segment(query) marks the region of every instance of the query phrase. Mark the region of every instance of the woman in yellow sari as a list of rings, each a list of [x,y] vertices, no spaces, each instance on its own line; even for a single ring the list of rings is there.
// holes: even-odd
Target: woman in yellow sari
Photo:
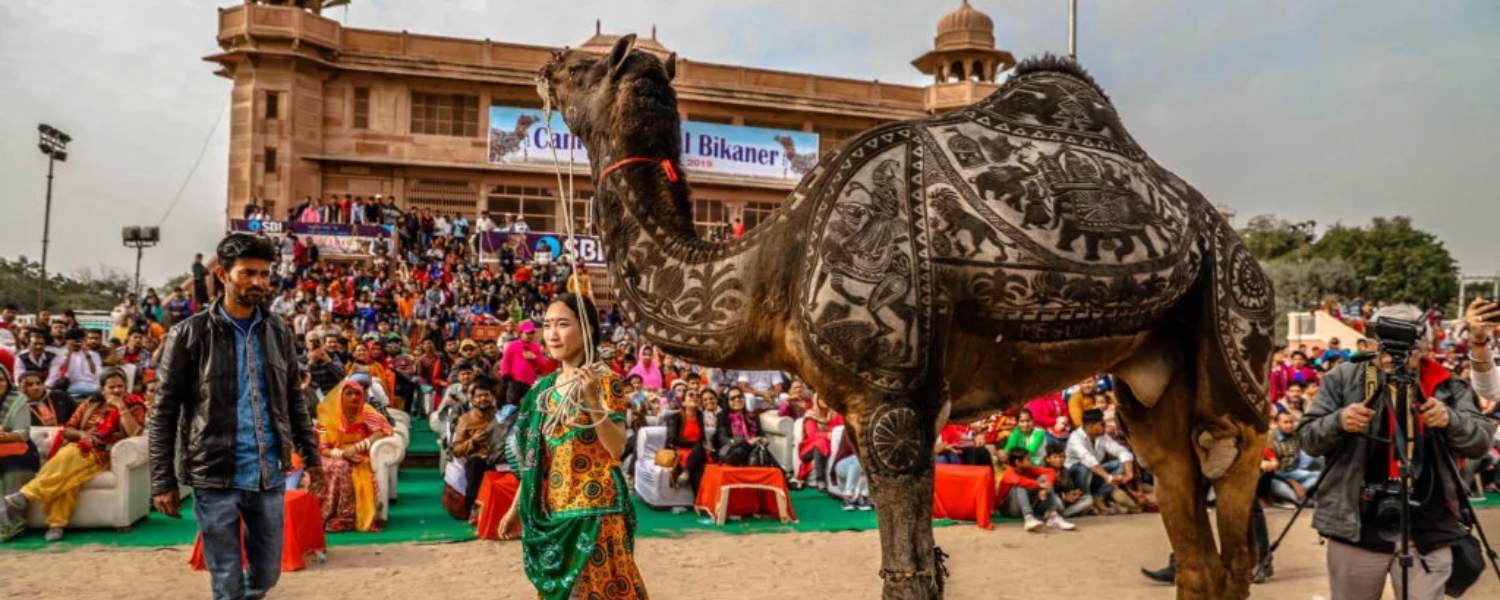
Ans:
[[[319,498],[326,531],[333,532],[354,530],[364,532],[379,531],[384,524],[376,521],[378,488],[370,462],[370,449],[375,441],[393,434],[390,423],[366,403],[364,386],[347,379],[329,392],[318,406],[316,427],[319,437],[319,448],[323,464],[323,476],[311,484],[310,491]]]

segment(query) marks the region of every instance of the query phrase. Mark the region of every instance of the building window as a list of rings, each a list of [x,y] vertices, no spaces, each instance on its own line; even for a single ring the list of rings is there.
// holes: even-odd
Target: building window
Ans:
[[[265,119],[272,120],[279,118],[279,93],[275,92],[267,92],[265,104]]]
[[[553,190],[545,188],[514,186],[494,186],[488,193],[486,207],[492,218],[500,228],[515,221],[518,216],[524,219],[530,231],[539,232],[557,232],[559,206],[558,200]],[[582,215],[574,215],[581,220]],[[574,206],[578,206],[577,197]]]
[[[700,199],[693,200],[693,220],[695,229],[700,239],[715,239],[715,232],[722,234],[727,225],[729,220],[727,207],[722,200]]]
[[[269,174],[277,173],[277,148],[267,147],[264,154],[264,173]]]
[[[754,228],[769,217],[771,213],[777,209],[778,205],[774,203],[750,202],[745,204],[742,217],[746,230],[748,231]]]
[[[469,181],[438,179],[414,179],[409,185],[407,193],[407,204],[409,208],[424,208],[447,215],[460,214],[470,217],[474,216],[478,198],[477,187]]]
[[[353,129],[369,129],[369,123],[370,87],[355,87],[353,91]]]
[[[479,132],[479,120],[478,97],[459,94],[439,94],[419,92],[412,92],[411,129],[414,134],[422,134],[467,137],[477,137]]]

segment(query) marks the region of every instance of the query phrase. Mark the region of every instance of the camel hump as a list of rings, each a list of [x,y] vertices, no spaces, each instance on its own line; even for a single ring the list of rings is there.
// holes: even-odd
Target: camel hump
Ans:
[[[1108,101],[1108,96],[1103,89],[1082,66],[1076,59],[1067,56],[1045,53],[1025,58],[1014,68],[1011,75],[1012,79],[1032,74],[1042,73],[1071,78],[1087,85],[1093,89]]]

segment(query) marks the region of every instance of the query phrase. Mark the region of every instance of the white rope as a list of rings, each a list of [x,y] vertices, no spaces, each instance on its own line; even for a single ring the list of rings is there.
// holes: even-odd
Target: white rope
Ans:
[[[589,407],[582,399],[580,380],[561,381],[546,389],[539,396],[546,416],[543,431],[549,438],[566,427],[577,429],[593,429],[605,420],[597,417],[607,415],[608,410]],[[573,145],[570,140],[568,152],[568,182],[564,188],[561,165],[551,124],[552,108],[550,82],[543,79],[540,84],[543,100],[544,125],[549,142],[559,194],[563,203],[567,241],[565,255],[570,273],[578,283],[577,296],[583,298],[582,278],[577,271],[577,238],[574,221],[574,158]],[[587,308],[581,300],[574,308],[578,313],[585,353],[580,369],[593,370],[598,377],[610,372],[606,364],[596,362],[589,317],[580,313]],[[546,400],[553,392],[559,392],[558,404],[551,410],[544,409]],[[590,416],[587,420],[579,419],[585,415]],[[595,393],[605,393],[601,388]]]

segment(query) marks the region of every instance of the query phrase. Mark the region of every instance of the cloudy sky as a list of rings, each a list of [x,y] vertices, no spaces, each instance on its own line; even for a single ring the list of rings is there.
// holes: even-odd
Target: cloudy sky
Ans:
[[[1468,274],[1500,273],[1500,253],[1494,246],[1500,203],[1492,170],[1500,168],[1500,68],[1500,1],[1279,0],[1080,0],[1079,58],[1116,101],[1128,128],[1153,156],[1243,219],[1268,212],[1299,221],[1366,223],[1370,216],[1406,214],[1444,240]],[[46,160],[35,147],[37,122],[48,122],[75,137],[55,184],[50,265],[55,272],[107,266],[129,271],[134,256],[118,242],[121,225],[161,223],[165,243],[147,252],[143,276],[154,285],[187,269],[194,251],[209,252],[222,231],[226,189],[228,83],[200,58],[217,50],[215,7],[240,3],[233,0],[4,0],[0,8],[0,177],[0,257],[40,256]],[[689,59],[916,84],[926,80],[907,63],[930,47],[935,24],[958,0],[863,0],[688,2],[679,0],[535,1],[489,0],[355,0],[351,9],[331,11],[348,26],[555,45],[576,45],[591,35],[596,17],[608,32],[658,30],[660,41]],[[1019,56],[1066,49],[1066,0],[973,0],[996,21],[998,44]]]

